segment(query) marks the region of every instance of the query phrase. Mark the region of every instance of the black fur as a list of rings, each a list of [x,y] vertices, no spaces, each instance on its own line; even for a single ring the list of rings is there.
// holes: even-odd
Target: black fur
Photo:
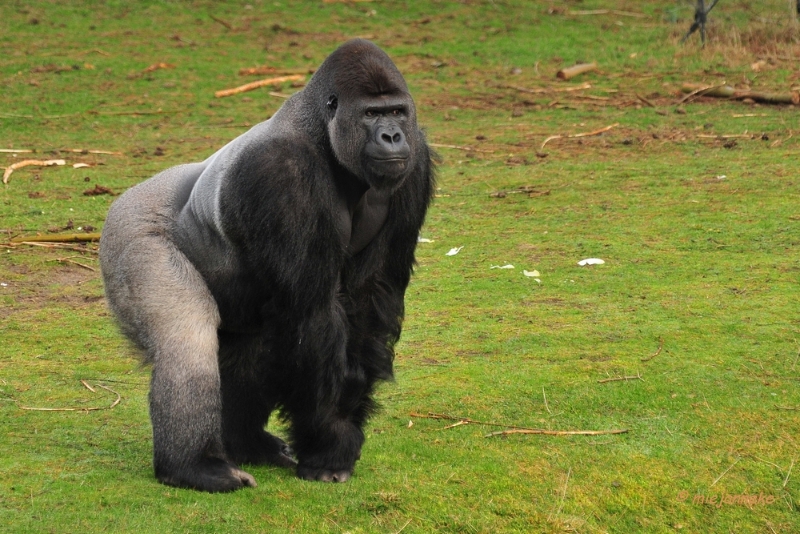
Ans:
[[[322,65],[304,90],[289,99],[274,117],[237,138],[202,163],[174,167],[129,190],[111,207],[101,239],[101,263],[108,301],[126,334],[141,346],[153,368],[150,398],[156,476],[163,483],[209,491],[229,491],[256,482],[237,466],[241,463],[295,466],[301,478],[341,482],[350,477],[364,441],[363,426],[375,407],[372,397],[376,382],[392,378],[393,346],[401,334],[404,295],[414,264],[414,248],[433,190],[432,155],[416,122],[415,106],[401,75],[385,53],[368,41],[354,40],[340,47]],[[275,409],[289,421],[292,451],[284,442],[263,429]]]

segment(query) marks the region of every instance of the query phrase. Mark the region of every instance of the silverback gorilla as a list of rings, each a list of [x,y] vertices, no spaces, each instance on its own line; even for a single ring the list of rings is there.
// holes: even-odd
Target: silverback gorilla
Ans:
[[[238,467],[242,464],[268,464],[294,468],[302,479],[342,482],[350,478],[364,442],[363,426],[376,407],[372,397],[376,381],[392,378],[393,348],[401,333],[405,291],[412,272],[416,242],[432,194],[434,173],[431,153],[417,125],[415,107],[403,77],[384,51],[366,40],[352,40],[330,54],[304,89],[286,101],[274,116],[240,136],[202,162],[175,166],[130,189],[111,206],[102,235],[100,257],[107,299],[125,334],[143,351],[152,367],[150,402],[156,477],[164,484],[213,492],[257,485],[253,477]],[[290,446],[264,430],[271,413],[277,409],[290,424]]]

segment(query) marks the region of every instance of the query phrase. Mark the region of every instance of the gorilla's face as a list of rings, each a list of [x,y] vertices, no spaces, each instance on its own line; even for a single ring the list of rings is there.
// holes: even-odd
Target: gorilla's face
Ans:
[[[416,129],[415,111],[413,102],[405,92],[385,95],[365,95],[344,101],[332,96],[328,102],[328,107],[334,114],[329,126],[329,134],[336,157],[343,166],[377,190],[390,191],[399,187],[412,167],[412,151]]]

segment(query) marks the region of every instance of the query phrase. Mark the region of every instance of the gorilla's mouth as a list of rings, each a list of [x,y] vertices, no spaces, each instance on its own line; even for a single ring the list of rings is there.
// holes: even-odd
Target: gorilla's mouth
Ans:
[[[408,157],[396,157],[382,158],[378,158],[372,157],[373,161],[382,162],[404,162],[408,160]]]

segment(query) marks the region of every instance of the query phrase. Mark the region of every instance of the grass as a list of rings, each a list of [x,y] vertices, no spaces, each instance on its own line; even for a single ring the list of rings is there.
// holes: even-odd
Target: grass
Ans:
[[[66,167],[18,169],[0,192],[0,226],[7,237],[100,227],[113,197],[82,194],[99,184],[118,193],[170,165],[200,159],[275,111],[283,101],[262,90],[219,100],[212,93],[255,79],[236,75],[242,67],[312,68],[349,36],[368,36],[387,50],[407,77],[431,143],[471,148],[440,148],[439,190],[418,249],[419,266],[407,294],[407,317],[396,360],[396,382],[380,387],[382,412],[370,422],[364,454],[350,483],[335,486],[302,482],[285,469],[249,468],[260,487],[220,496],[159,486],[152,475],[147,395],[148,370],[139,366],[105,308],[99,274],[69,261],[98,268],[94,253],[4,245],[0,253],[0,450],[0,522],[11,532],[792,532],[798,528],[800,405],[800,279],[797,109],[700,98],[677,106],[681,82],[727,83],[783,93],[798,88],[798,39],[786,22],[784,0],[721,2],[712,13],[708,47],[677,44],[693,16],[688,2],[483,2],[204,2],[8,3],[0,7],[0,148],[35,148],[35,154],[0,153],[2,167],[26,157],[67,159]],[[501,424],[561,430],[629,430],[623,435],[483,437],[500,428],[410,416],[430,412]],[[597,61],[601,69],[571,82],[556,82],[555,71],[578,61]],[[106,385],[122,397],[113,409],[45,412],[20,407],[109,408],[117,395],[81,382]],[[619,123],[604,135],[543,141],[550,136],[588,132]],[[573,15],[568,10],[616,9],[645,15]],[[579,268],[578,259],[600,257],[606,264]],[[63,152],[75,148],[107,150],[118,155]],[[749,505],[731,502],[738,495],[762,497]],[[638,375],[640,379],[599,383],[604,378]],[[540,283],[521,272],[538,269]],[[144,73],[157,62],[173,66]],[[586,81],[592,88],[563,92]],[[537,194],[510,192],[524,186]]]

